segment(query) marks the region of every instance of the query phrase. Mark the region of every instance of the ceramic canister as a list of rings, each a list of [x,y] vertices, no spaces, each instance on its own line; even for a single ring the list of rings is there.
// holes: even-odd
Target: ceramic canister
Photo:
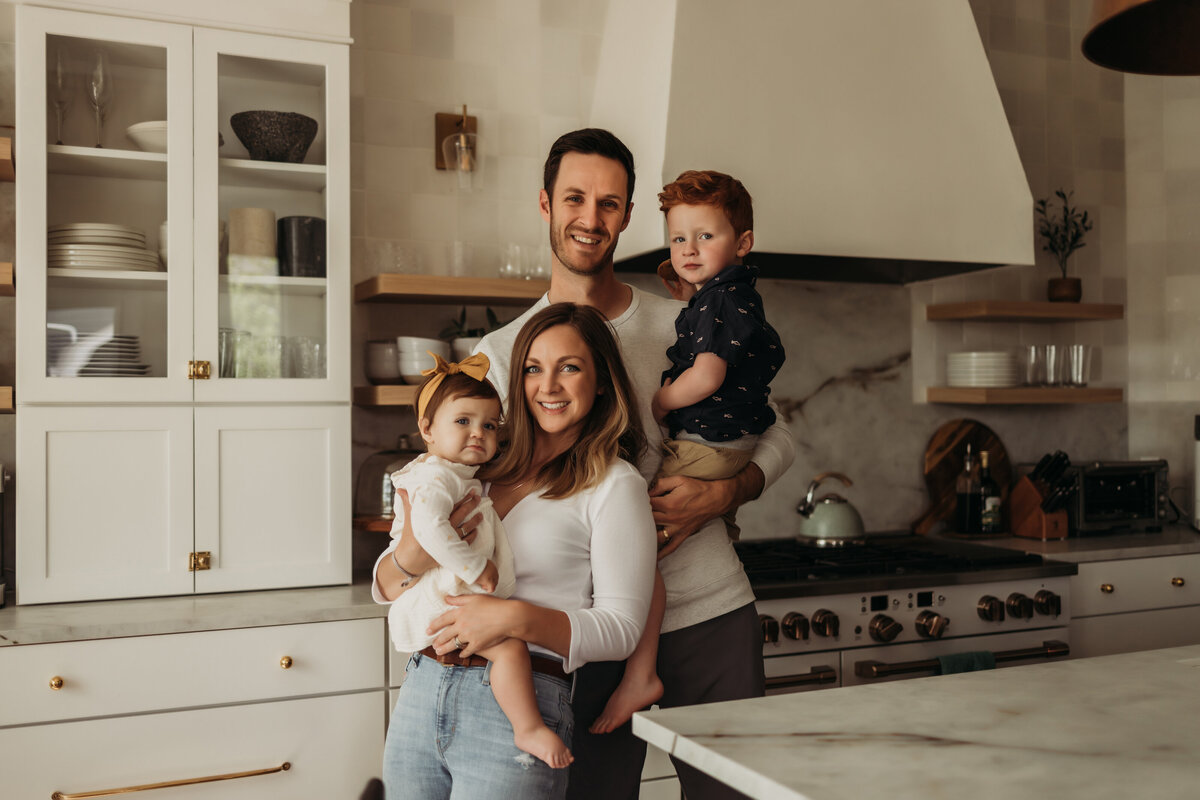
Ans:
[[[233,254],[272,257],[276,257],[276,222],[274,213],[271,209],[257,208],[236,208],[229,211],[229,252]]]

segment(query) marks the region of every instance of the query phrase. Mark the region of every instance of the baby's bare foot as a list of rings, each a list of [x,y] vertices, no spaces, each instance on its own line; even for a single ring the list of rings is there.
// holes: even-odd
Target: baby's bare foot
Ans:
[[[564,768],[570,765],[574,760],[570,751],[560,738],[546,726],[543,725],[524,733],[514,733],[514,743],[520,749],[540,759],[553,768]]]
[[[610,697],[602,713],[588,729],[592,734],[601,734],[610,732],[621,726],[631,718],[632,714],[656,702],[663,695],[663,684],[656,674],[652,673],[648,676],[636,676],[627,671],[618,687]]]

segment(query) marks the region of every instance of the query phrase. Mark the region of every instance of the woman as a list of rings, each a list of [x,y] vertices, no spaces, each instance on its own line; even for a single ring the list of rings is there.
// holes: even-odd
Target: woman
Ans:
[[[478,475],[491,483],[489,495],[506,528],[514,555],[517,588],[507,601],[483,594],[448,599],[455,608],[434,621],[435,646],[411,657],[388,734],[384,758],[384,780],[388,798],[488,797],[557,798],[564,796],[568,769],[553,769],[514,747],[511,728],[489,689],[487,663],[473,654],[511,636],[530,643],[539,708],[547,725],[570,745],[572,673],[586,662],[625,659],[634,649],[647,616],[655,561],[654,525],[646,497],[646,483],[633,465],[644,445],[631,386],[606,320],[592,308],[563,303],[550,306],[531,318],[514,341],[505,452]],[[432,566],[413,552],[407,529],[398,549],[395,542],[376,562],[376,598],[383,603],[395,598],[411,571]],[[393,550],[404,555],[400,562],[388,557]]]

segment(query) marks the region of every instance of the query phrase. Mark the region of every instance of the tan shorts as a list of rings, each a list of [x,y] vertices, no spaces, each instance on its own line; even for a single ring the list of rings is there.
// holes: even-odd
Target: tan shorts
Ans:
[[[663,460],[655,479],[677,475],[705,480],[712,480],[730,478],[736,475],[752,460],[753,450],[728,448],[679,439],[664,439],[662,443]],[[740,536],[740,530],[735,521],[736,508],[723,516],[729,537],[736,541]]]

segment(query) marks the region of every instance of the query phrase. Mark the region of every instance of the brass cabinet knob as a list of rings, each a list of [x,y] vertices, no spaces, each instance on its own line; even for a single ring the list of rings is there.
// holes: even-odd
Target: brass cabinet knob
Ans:
[[[1109,594],[1114,593],[1115,589],[1114,585],[1110,583],[1104,583],[1100,585],[1100,590],[1102,593]]]
[[[1173,577],[1171,580],[1171,585],[1177,587],[1183,587],[1185,584],[1185,579],[1181,577]]]
[[[289,656],[284,655],[280,660],[280,664],[281,668],[286,670],[291,668],[293,665],[293,659]]]
[[[49,680],[49,685],[51,689],[57,691],[61,689],[66,684],[63,678],[59,676],[54,676]]]

